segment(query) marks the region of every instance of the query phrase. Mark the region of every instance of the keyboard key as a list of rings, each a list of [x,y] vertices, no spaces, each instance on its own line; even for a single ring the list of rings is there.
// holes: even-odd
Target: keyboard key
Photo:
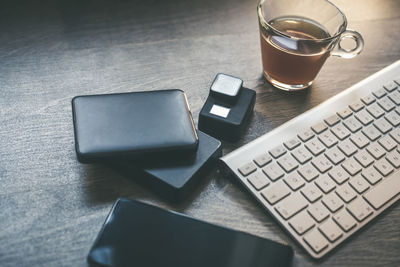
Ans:
[[[342,111],[337,112],[337,115],[343,119],[347,118],[348,117],[352,114],[352,112],[350,108],[347,107],[341,110]]]
[[[287,149],[291,150],[295,148],[301,144],[300,140],[296,137],[293,138],[285,142],[284,141],[284,145],[285,145]]]
[[[298,167],[298,164],[296,160],[290,155],[286,155],[282,157],[278,160],[278,164],[287,172],[290,172]]]
[[[305,144],[306,148],[315,156],[316,156],[325,151],[325,148],[323,144],[317,139],[312,139],[314,140],[311,140]]]
[[[359,152],[353,157],[365,168],[367,167],[374,162],[374,160],[372,156],[365,150],[363,150]]]
[[[360,101],[362,100],[358,100],[349,105],[350,108],[355,112],[359,111],[360,110],[364,107],[364,104]]]
[[[367,181],[363,178],[361,174],[360,174],[356,176],[352,178],[351,177],[349,184],[360,194],[366,191],[369,187],[369,185]]]
[[[371,125],[362,130],[362,133],[366,135],[371,141],[374,141],[381,136],[381,134],[377,128],[375,126]]]
[[[359,149],[363,148],[370,143],[368,139],[363,133],[359,132],[350,137],[350,139]]]
[[[348,211],[353,215],[356,220],[360,222],[364,220],[366,218],[373,213],[373,209],[370,206],[364,199],[360,198],[359,198],[351,202],[347,207]]]
[[[335,114],[329,117],[324,120],[326,124],[329,124],[327,125],[332,126],[336,124],[340,121],[340,118]]]
[[[378,159],[385,155],[386,153],[385,149],[379,144],[377,143],[373,143],[367,147],[367,151],[376,159]]]
[[[307,165],[301,167],[298,171],[303,178],[307,181],[309,182],[318,177],[319,173],[318,172],[311,164],[307,164]]]
[[[320,122],[315,125],[311,127],[316,134],[319,134],[324,131],[328,128],[324,122]]]
[[[332,220],[328,220],[328,221],[319,226],[320,231],[328,238],[330,242],[334,242],[335,241],[343,235],[342,231],[336,223]]]
[[[275,158],[277,158],[281,156],[286,153],[286,149],[281,145],[278,146],[270,150],[269,153]]]
[[[289,223],[292,228],[300,235],[304,234],[307,231],[312,228],[315,224],[314,220],[311,217],[306,211],[304,211],[293,217]]]
[[[318,253],[324,250],[328,245],[329,244],[325,237],[316,229],[314,230],[306,235],[305,235],[304,239],[307,244],[312,248],[315,253]]]
[[[338,139],[329,131],[325,131],[325,132],[321,134],[318,138],[325,146],[329,148],[333,146],[338,143]]]
[[[333,190],[336,186],[335,182],[326,174],[325,174],[321,176],[315,181],[316,184],[325,194],[328,193]]]
[[[275,206],[275,208],[282,217],[286,220],[290,218],[308,206],[308,202],[300,193],[296,193],[289,196],[280,202]]]
[[[284,198],[290,194],[290,190],[285,183],[281,180],[269,186],[262,191],[261,190],[261,195],[272,205],[276,203]]]
[[[300,190],[303,195],[312,203],[319,199],[321,196],[322,198],[322,193],[315,185],[311,183],[312,184],[305,185],[307,186]]]
[[[348,173],[340,166],[337,166],[329,172],[329,176],[333,179],[334,179],[336,183],[340,185],[341,184],[348,180],[350,177]]]
[[[352,117],[347,118],[349,119],[344,120],[343,124],[353,133],[361,129],[362,127],[362,125],[356,118]]]
[[[273,162],[262,169],[265,174],[273,181],[275,181],[280,178],[284,175],[284,172],[280,166],[274,162]]]
[[[378,101],[379,106],[380,106],[387,112],[388,112],[395,108],[396,107],[395,103],[391,100],[390,99],[388,96],[386,96],[384,97]]]
[[[390,153],[386,156],[386,158],[395,168],[399,168],[400,166],[400,154],[396,151],[394,151]]]
[[[270,155],[266,154],[261,154],[263,155],[260,155],[254,159],[254,162],[260,167],[262,167],[269,163],[272,159]]]
[[[385,119],[391,123],[392,125],[396,127],[396,126],[400,125],[400,115],[394,111],[391,112],[386,115],[385,114]]]
[[[250,162],[251,163],[248,163],[244,165],[238,169],[240,173],[244,176],[246,176],[253,172],[257,169],[256,165],[254,163]]]
[[[387,135],[378,140],[378,143],[384,147],[387,151],[390,151],[396,148],[397,146],[397,144],[395,140],[388,135]]]
[[[322,201],[322,202],[331,212],[335,212],[340,209],[343,205],[343,203],[341,199],[339,198],[335,192],[333,192],[323,198]]]
[[[300,163],[303,164],[312,158],[312,154],[304,147],[300,147],[296,149],[292,152],[292,156]]]
[[[382,179],[382,177],[378,172],[373,166],[371,166],[366,169],[362,171],[361,175],[372,185],[376,184],[378,182]]]
[[[397,84],[393,81],[390,82],[384,85],[384,87],[387,91],[391,92],[397,89],[398,88]]]
[[[344,209],[333,216],[333,218],[338,225],[345,231],[347,232],[351,230],[355,225],[356,227],[356,222],[354,218]]]
[[[343,201],[347,203],[356,198],[357,194],[350,186],[346,183],[336,189],[336,192]]]
[[[367,110],[374,118],[378,118],[382,116],[383,114],[384,116],[384,110],[376,103],[373,104],[367,107]]]
[[[355,114],[355,116],[363,125],[367,125],[372,122],[374,118],[365,110],[361,110],[361,111]]]
[[[353,176],[357,174],[357,173],[361,171],[362,167],[358,162],[351,158],[342,163],[342,167],[351,175]]]
[[[308,141],[310,139],[314,136],[314,134],[310,128],[309,130],[307,130],[299,134],[298,135],[299,138],[304,142]]]
[[[360,99],[362,100],[364,104],[368,105],[372,104],[375,100],[375,97],[371,94],[369,94],[364,97]]]
[[[351,139],[347,139],[347,140],[341,142],[338,146],[341,151],[348,157],[349,157],[355,153],[356,151],[357,153],[357,147],[349,140]]]
[[[400,105],[400,92],[398,91],[394,91],[396,92],[392,92],[389,96],[389,97],[396,105]]]
[[[302,187],[305,183],[303,178],[296,172],[292,172],[284,178],[284,180],[289,187],[294,191]]]
[[[385,134],[385,133],[389,132],[392,128],[391,124],[386,120],[386,119],[382,118],[378,120],[373,123],[381,132]]]
[[[385,179],[379,184],[375,187],[373,188],[364,195],[364,198],[372,205],[374,209],[378,209],[380,208],[390,200],[398,194],[400,193],[400,173],[398,172],[397,172]]]
[[[346,138],[351,134],[349,130],[343,125],[341,124],[339,124],[331,128],[331,130],[335,136],[341,140],[345,139]]]
[[[268,179],[264,174],[263,172],[259,171],[257,171],[249,176],[248,179],[248,180],[253,187],[257,190],[259,190],[265,187],[270,183]]]
[[[400,144],[400,129],[396,129],[394,130],[390,133],[390,135],[394,140],[396,140],[396,142]]]
[[[384,176],[386,176],[391,173],[394,169],[392,165],[385,159],[378,160],[380,161],[375,162],[373,166]]]
[[[312,164],[322,173],[326,172],[327,171],[332,168],[332,164],[331,163],[324,155],[321,155],[312,160]]]
[[[308,210],[309,214],[318,222],[320,223],[321,222],[328,217],[329,217],[329,213],[330,214],[328,210],[325,206],[320,203],[322,202],[318,202],[313,204],[308,208]]]
[[[336,147],[334,147],[326,152],[325,154],[328,159],[331,160],[332,163],[336,165],[337,164],[343,161],[345,158],[344,154]]]
[[[386,95],[386,93],[385,89],[381,88],[376,90],[372,93],[376,96],[374,97],[381,98]]]

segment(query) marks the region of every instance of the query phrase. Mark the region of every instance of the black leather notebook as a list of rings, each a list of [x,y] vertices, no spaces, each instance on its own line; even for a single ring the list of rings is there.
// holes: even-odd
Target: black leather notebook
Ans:
[[[72,103],[76,152],[79,161],[85,163],[121,158],[142,159],[165,156],[169,158],[177,155],[194,153],[198,145],[198,138],[185,93],[177,88],[168,90],[151,91],[115,94],[80,96],[73,98]]]

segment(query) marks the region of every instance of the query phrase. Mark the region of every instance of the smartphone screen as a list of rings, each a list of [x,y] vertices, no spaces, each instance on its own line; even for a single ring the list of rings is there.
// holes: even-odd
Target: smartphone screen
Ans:
[[[254,267],[277,266],[291,266],[294,251],[289,247],[276,242],[251,235],[191,218],[185,215],[163,209],[143,203],[127,199],[118,199],[114,205],[103,226],[88,256],[89,263],[103,266],[178,267],[182,266],[195,267],[243,267],[250,266]]]

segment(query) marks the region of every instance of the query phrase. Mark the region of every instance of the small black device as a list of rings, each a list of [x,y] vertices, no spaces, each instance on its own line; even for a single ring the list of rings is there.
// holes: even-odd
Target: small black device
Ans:
[[[255,104],[256,94],[254,90],[242,87],[243,81],[239,78],[224,74],[219,73],[215,78],[210,88],[210,93],[203,107],[200,112],[198,126],[200,130],[217,138],[230,141],[236,141],[240,138],[244,131],[247,123],[252,113]]]
[[[95,162],[119,158],[144,159],[144,158],[165,157],[169,158],[180,155],[187,155],[195,152],[198,145],[198,138],[185,93],[177,88],[168,90],[149,91],[114,94],[79,96],[73,98],[72,105],[76,152],[78,160],[83,163]]]
[[[292,266],[293,250],[288,246],[269,240],[242,232],[215,225],[189,217],[185,215],[128,199],[118,199],[115,203],[92,247],[88,256],[89,263],[102,266],[175,267],[229,267],[273,267],[278,266],[283,267]]]
[[[138,165],[131,161],[115,161],[112,166],[117,170],[121,172],[160,196],[173,202],[183,201],[192,192],[201,179],[214,165],[217,159],[222,155],[221,142],[218,140],[198,130],[199,142],[197,151],[193,155],[188,156],[184,159],[160,160],[146,162]]]

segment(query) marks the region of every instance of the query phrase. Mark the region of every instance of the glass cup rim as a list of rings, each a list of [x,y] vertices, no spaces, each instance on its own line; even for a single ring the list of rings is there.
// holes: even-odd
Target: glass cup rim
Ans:
[[[343,33],[346,31],[347,25],[347,19],[344,13],[333,3],[328,0],[320,0],[326,2],[335,8],[342,17],[343,21],[340,31],[336,34],[332,36],[326,38],[314,39],[309,39],[296,37],[288,35],[283,32],[278,30],[272,26],[272,25],[265,21],[265,19],[263,15],[263,11],[262,4],[266,1],[264,0],[260,0],[258,6],[257,5],[257,10],[259,21],[262,27],[271,29],[273,32],[279,35],[290,39],[294,39],[300,41],[304,41],[321,42],[330,41],[337,38]]]

